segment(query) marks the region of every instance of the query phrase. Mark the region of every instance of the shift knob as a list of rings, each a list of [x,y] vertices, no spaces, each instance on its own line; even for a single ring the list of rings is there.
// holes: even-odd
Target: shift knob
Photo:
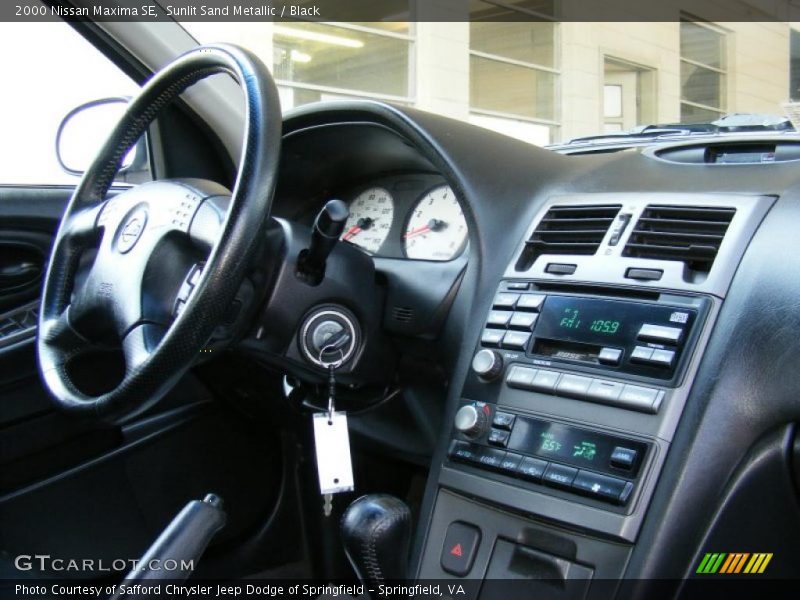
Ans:
[[[407,578],[408,558],[411,535],[411,514],[407,505],[398,498],[385,494],[373,494],[360,497],[351,504],[344,513],[341,523],[342,538],[346,554],[359,579],[367,588],[376,586],[388,580],[399,580]]]

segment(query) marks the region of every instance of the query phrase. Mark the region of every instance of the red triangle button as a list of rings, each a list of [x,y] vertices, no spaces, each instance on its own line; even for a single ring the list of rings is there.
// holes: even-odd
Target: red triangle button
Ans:
[[[462,547],[460,543],[458,543],[450,550],[450,554],[457,557],[462,557],[463,551],[462,552]]]

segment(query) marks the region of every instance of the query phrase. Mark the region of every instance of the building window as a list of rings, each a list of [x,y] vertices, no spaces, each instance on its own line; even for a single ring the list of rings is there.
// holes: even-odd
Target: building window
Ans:
[[[476,1],[471,3],[470,26],[470,103],[471,122],[517,136],[535,143],[545,144],[553,142],[558,128],[558,95],[557,24],[543,19],[542,11],[553,13],[550,3],[538,1],[502,2]]]
[[[800,31],[791,28],[790,33],[790,99],[795,102],[800,101]]]
[[[339,23],[335,25],[322,23],[292,22],[273,25],[273,74],[279,87],[283,108],[289,108],[316,101],[350,97],[370,98],[403,104],[411,102],[413,94],[410,80],[413,39],[413,29],[409,22],[357,23]]]
[[[685,21],[681,21],[680,28],[681,114],[681,121],[687,123],[712,122],[724,114],[726,107],[726,38],[724,33],[709,24]]]

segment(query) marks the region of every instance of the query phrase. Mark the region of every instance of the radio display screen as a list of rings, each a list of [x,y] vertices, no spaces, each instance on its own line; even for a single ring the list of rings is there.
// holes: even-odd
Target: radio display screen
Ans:
[[[635,339],[642,324],[647,323],[677,327],[689,328],[695,315],[694,310],[653,304],[592,298],[548,295],[535,329],[536,336],[540,337],[578,342],[603,346],[624,346]]]

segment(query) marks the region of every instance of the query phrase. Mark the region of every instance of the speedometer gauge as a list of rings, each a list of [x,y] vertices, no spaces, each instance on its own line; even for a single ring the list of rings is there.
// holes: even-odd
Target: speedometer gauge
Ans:
[[[406,256],[413,259],[444,261],[450,260],[458,255],[463,249],[466,243],[468,231],[463,212],[450,186],[439,186],[426,193],[414,208],[408,221],[404,235],[404,244]]]
[[[355,245],[372,254],[378,251],[388,236],[393,220],[394,206],[391,194],[383,188],[375,187],[366,190],[357,196],[349,205],[350,214],[345,226],[345,230],[341,239]]]

